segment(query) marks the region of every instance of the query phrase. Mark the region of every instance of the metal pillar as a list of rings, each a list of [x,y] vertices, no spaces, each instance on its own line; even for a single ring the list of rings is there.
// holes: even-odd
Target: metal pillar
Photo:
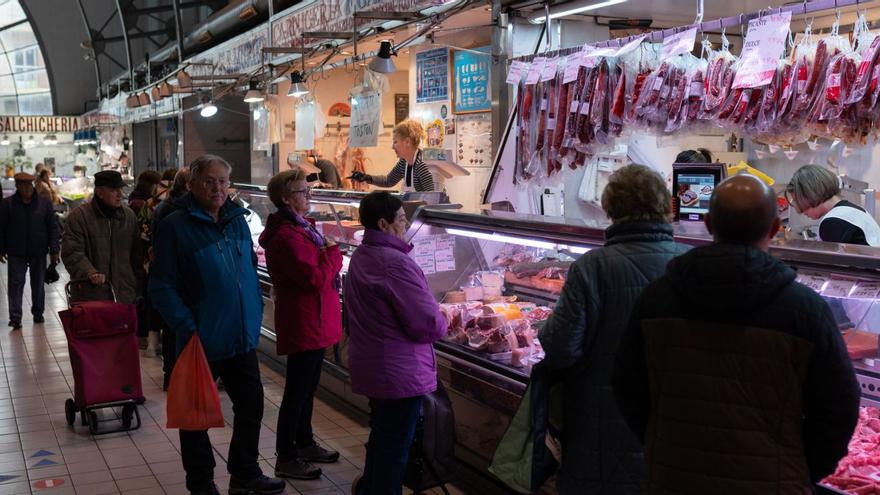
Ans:
[[[503,11],[502,0],[492,0],[491,4],[492,12],[492,65],[490,73],[491,81],[491,141],[493,156],[500,152],[500,146],[503,134],[508,120],[510,108],[510,95],[509,88],[506,82],[509,36],[507,27],[508,21],[508,14]]]

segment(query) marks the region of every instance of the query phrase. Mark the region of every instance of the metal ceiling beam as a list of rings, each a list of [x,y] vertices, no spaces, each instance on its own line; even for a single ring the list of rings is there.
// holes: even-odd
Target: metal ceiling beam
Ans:
[[[95,50],[95,44],[92,35],[92,30],[87,18],[82,4],[82,0],[77,0],[78,6],[84,26],[89,37],[90,50],[92,50],[94,67],[96,78],[96,85],[100,94],[100,89],[102,85],[101,75],[99,65],[97,52]]]
[[[363,11],[359,12],[355,12],[353,16],[357,19],[371,20],[400,21],[413,21],[423,19],[427,17],[418,12],[391,12],[369,11]]]
[[[137,15],[146,15],[171,11],[175,10],[200,7],[205,6],[205,3],[201,1],[190,1],[184,2],[174,1],[172,5],[167,5],[150,7],[136,8],[131,9],[130,13]]]
[[[172,0],[173,9],[174,9],[175,30],[178,59],[178,64],[181,64],[183,60],[183,35],[182,26],[181,5],[180,0]]]
[[[125,50],[129,76],[130,80],[134,81],[131,48],[128,38],[128,30],[126,20],[126,14],[122,7],[122,1],[128,1],[126,0],[115,0],[117,12],[122,29],[122,33],[125,44]]]
[[[302,35],[303,38],[326,39],[333,39],[346,40],[354,38],[354,33],[350,32],[315,31],[313,32],[304,32]]]
[[[167,30],[164,29],[160,30],[156,30],[133,33],[121,36],[100,37],[95,39],[95,41],[100,42],[114,43],[129,40],[145,38],[161,34],[167,34]],[[153,41],[155,45],[157,42]]]

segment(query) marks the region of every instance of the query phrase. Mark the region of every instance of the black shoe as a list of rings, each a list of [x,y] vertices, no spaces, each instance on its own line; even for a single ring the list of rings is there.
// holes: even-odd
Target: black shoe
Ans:
[[[332,463],[337,462],[340,456],[338,452],[325,449],[316,443],[311,446],[301,449],[297,449],[297,457],[307,462],[324,463]]]
[[[282,493],[286,487],[286,483],[282,480],[275,478],[271,478],[264,475],[260,475],[250,480],[240,480],[235,477],[231,478],[228,491],[229,495],[272,495]]]
[[[8,322],[8,326],[11,327],[15,327],[21,324],[19,324],[13,320],[11,320]]]
[[[196,495],[221,495],[216,485],[212,482],[207,486],[201,489],[195,490],[191,490],[189,494]]]
[[[33,319],[34,323],[36,323],[41,324],[45,322],[45,318],[41,315],[42,316],[34,316]]]
[[[317,479],[322,475],[322,470],[303,460],[299,459],[294,459],[286,462],[276,462],[275,471],[275,476],[279,478],[288,478],[300,480],[312,480]]]
[[[170,375],[168,374],[164,374],[163,381],[163,385],[162,389],[167,392],[170,382]]]
[[[9,326],[13,327],[13,330],[18,330],[22,328],[22,326],[21,322],[15,321],[10,321],[9,324]]]

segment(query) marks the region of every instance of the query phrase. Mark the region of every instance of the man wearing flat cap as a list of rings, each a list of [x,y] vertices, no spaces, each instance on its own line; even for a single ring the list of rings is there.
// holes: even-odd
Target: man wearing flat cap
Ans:
[[[91,200],[71,211],[68,215],[62,239],[61,258],[72,280],[87,280],[92,284],[76,284],[72,287],[71,296],[74,301],[104,299],[107,293],[105,282],[111,283],[119,302],[134,304],[138,295],[138,279],[143,276],[143,268],[138,225],[135,213],[123,203],[123,188],[125,184],[119,172],[107,170],[96,173],[94,177],[94,194]]]
[[[53,262],[58,261],[59,245],[59,224],[51,203],[45,198],[35,194],[34,176],[23,172],[14,175],[16,193],[0,202],[0,262],[8,262],[8,289],[9,325],[15,330],[22,328],[22,303],[24,287],[28,271],[30,271],[31,297],[31,311],[33,322],[39,324],[44,322],[44,303],[45,297],[44,280],[47,264],[46,255],[50,254]]]

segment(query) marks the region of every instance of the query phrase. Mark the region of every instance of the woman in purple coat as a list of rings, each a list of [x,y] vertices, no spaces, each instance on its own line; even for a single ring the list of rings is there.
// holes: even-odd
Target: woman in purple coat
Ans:
[[[435,359],[432,343],[445,335],[447,324],[420,268],[408,254],[412,248],[404,239],[408,227],[401,201],[388,193],[378,191],[369,194],[361,202],[359,210],[361,223],[366,227],[363,241],[352,257],[344,289],[350,338],[348,350],[353,392],[369,397],[371,412],[371,431],[367,446],[367,455],[363,477],[356,485],[356,495],[396,495],[401,493],[405,467],[420,411],[422,396],[437,390],[437,377]]]

